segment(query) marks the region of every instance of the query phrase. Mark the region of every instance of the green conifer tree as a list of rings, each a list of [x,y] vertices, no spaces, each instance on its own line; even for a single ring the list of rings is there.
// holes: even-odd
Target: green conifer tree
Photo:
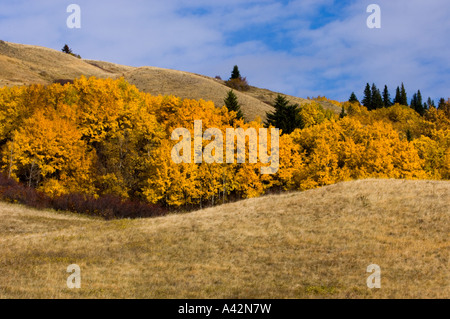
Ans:
[[[383,103],[384,107],[388,107],[392,106],[392,102],[391,101],[390,96],[387,85],[385,85],[383,92]]]
[[[369,83],[367,83],[364,92],[364,97],[362,101],[362,104],[369,109],[373,108],[372,107],[372,92]]]
[[[416,110],[417,108],[417,95],[418,94],[414,93],[410,103],[410,107]]]
[[[266,127],[271,125],[282,130],[282,134],[289,134],[293,132],[296,128],[302,128],[302,125],[299,113],[300,111],[298,104],[289,104],[289,102],[284,96],[278,95],[275,101],[275,106],[274,104],[275,111],[272,113],[266,113],[266,117],[267,119],[265,123]]]
[[[400,88],[398,85],[396,89],[396,93],[393,103],[396,104],[400,104],[401,102],[401,95]]]
[[[412,108],[418,113],[421,115],[424,115],[425,111],[424,104],[423,106],[422,100],[422,96],[420,90],[418,90],[418,92],[414,94],[412,99],[411,102],[411,108]]]
[[[418,90],[417,95],[417,99],[418,105],[422,106],[421,107],[423,106],[423,102],[422,97],[420,90]]]
[[[237,113],[236,117],[237,119],[241,119],[243,118],[243,114],[241,110],[241,107],[238,101],[237,97],[233,91],[234,90],[229,90],[226,97],[224,100],[225,105],[229,111],[233,111]]]
[[[355,102],[359,103],[359,101],[356,96],[354,92],[352,92],[350,97],[348,101],[352,103]]]
[[[239,69],[237,65],[236,64],[233,68],[230,79],[241,79],[241,77]]]
[[[346,116],[347,116],[344,106],[342,106],[340,115],[339,116],[341,119],[345,117]]]
[[[67,44],[65,44],[61,51],[67,54],[73,54],[72,50],[71,50]]]
[[[385,105],[383,105],[383,100],[380,91],[373,82],[371,91],[372,97],[372,104],[370,109],[376,109],[381,108]]]
[[[403,105],[408,106],[408,104],[407,95],[403,82],[401,86],[400,99],[400,104]]]
[[[446,103],[445,98],[440,98],[438,106],[438,109],[442,109],[445,108]]]

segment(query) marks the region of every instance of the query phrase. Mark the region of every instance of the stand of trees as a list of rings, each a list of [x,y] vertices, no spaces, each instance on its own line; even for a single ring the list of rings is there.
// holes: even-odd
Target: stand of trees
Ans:
[[[227,86],[233,89],[240,91],[247,91],[251,88],[250,87],[247,81],[246,77],[242,77],[240,73],[239,69],[237,65],[236,64],[233,68],[230,78],[225,83]]]
[[[399,86],[397,86],[394,99],[391,102],[391,97],[387,85],[385,85],[382,94],[374,83],[370,86],[367,82],[363,94],[363,98],[361,102],[368,110],[374,110],[385,107],[389,107],[395,104],[409,106],[419,114],[423,116],[426,110],[433,106],[435,108],[435,102],[429,97],[425,103],[419,89],[416,94],[415,92],[409,104],[408,101],[407,94],[403,83]],[[353,91],[348,101],[351,103],[359,103],[358,99]],[[446,101],[442,97],[440,101]]]
[[[276,190],[303,190],[351,179],[373,177],[450,179],[450,100],[441,100],[438,107],[425,110],[422,116],[409,107],[396,104],[390,107],[381,107],[371,111],[355,102],[336,103],[346,111],[343,117],[323,109],[317,101],[311,100],[298,105],[291,103],[281,95],[276,98],[274,112],[268,115],[266,125],[283,129],[279,142],[279,169],[274,175],[261,175],[262,159],[253,164],[248,160],[250,143],[247,136],[245,163],[194,163],[195,148],[192,144],[192,163],[174,163],[171,156],[174,145],[180,142],[170,139],[175,128],[187,128],[194,137],[194,120],[202,120],[202,129],[217,128],[225,135],[228,127],[259,130],[265,126],[259,121],[245,122],[226,107],[218,108],[211,102],[182,99],[172,96],[154,96],[140,91],[122,78],[117,80],[80,77],[72,83],[4,88],[0,88],[0,166],[6,175],[30,189],[36,189],[50,198],[79,194],[92,198],[111,196],[141,201],[161,207],[183,207],[194,208],[226,202],[232,199],[255,197]],[[0,186],[0,199],[8,191],[8,187]],[[211,141],[203,140],[203,146],[206,150]],[[229,102],[236,102],[229,93]],[[91,211],[97,210],[93,201]]]

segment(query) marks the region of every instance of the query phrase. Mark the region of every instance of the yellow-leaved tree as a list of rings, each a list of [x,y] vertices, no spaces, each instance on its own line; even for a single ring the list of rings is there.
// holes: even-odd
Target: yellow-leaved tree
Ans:
[[[96,155],[88,151],[86,143],[81,138],[81,134],[73,123],[59,117],[53,109],[37,110],[33,116],[24,121],[24,125],[13,133],[11,141],[7,142],[2,154],[4,167],[14,177],[31,186],[37,187],[47,193],[55,195],[74,192],[95,193],[92,183],[92,165]]]

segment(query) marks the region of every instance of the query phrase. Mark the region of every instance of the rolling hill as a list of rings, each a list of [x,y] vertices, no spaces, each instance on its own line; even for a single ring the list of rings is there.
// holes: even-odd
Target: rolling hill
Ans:
[[[187,214],[177,214],[153,219],[121,220],[106,221],[67,213],[34,210],[11,204],[0,203],[0,298],[450,298],[449,258],[450,181],[375,180],[371,179],[342,183],[308,191],[273,195],[232,203]],[[69,274],[65,271],[71,263],[81,266],[81,289],[69,290],[65,284]],[[370,289],[366,286],[367,268],[371,263],[381,266],[381,289]]]
[[[70,55],[48,48],[36,46],[11,43],[0,40],[0,86],[7,86],[37,84],[50,84],[58,80],[71,80],[82,75],[103,78],[117,78],[123,76],[127,81],[143,91],[156,95],[173,95],[183,98],[211,100],[219,107],[223,106],[223,101],[229,88],[225,85],[224,81],[201,75],[180,71],[147,66],[143,67],[131,67],[107,62],[79,59]],[[241,105],[243,112],[247,120],[252,120],[259,116],[264,121],[266,112],[274,110],[271,104],[278,93],[255,87],[246,92],[235,92]],[[307,99],[282,94],[294,103],[310,103]],[[324,108],[329,109],[337,113],[341,112],[339,108],[330,103],[320,102]]]
[[[35,210],[14,204],[0,203],[0,298],[450,298],[449,258],[450,181],[368,179],[346,182],[307,191],[265,196],[209,208],[186,214],[176,214],[150,219],[123,219],[110,221],[63,212]],[[71,80],[82,75],[109,78],[123,77],[142,91],[157,95],[174,95],[183,98],[211,100],[220,108],[228,89],[223,81],[202,75],[150,66],[132,67],[106,62],[80,59],[52,49],[0,41],[0,86],[39,84],[47,85],[59,81]],[[273,109],[270,104],[278,93],[252,86],[248,92],[236,92],[247,120],[265,117],[265,113]],[[80,265],[82,272],[82,289],[72,291],[66,287],[67,267],[72,264]],[[374,263],[381,267],[381,289],[368,289],[366,267]],[[339,108],[331,103],[320,101],[324,108],[339,112]],[[286,96],[292,103],[311,102],[298,97]]]

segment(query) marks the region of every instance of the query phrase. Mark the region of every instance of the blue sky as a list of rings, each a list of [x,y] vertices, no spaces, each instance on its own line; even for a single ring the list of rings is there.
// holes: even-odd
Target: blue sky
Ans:
[[[149,65],[186,71],[212,76],[220,75],[225,80],[236,63],[252,85],[302,97],[322,95],[342,101],[347,99],[353,90],[360,99],[366,82],[374,82],[381,89],[387,84],[393,96],[397,86],[404,82],[409,100],[419,88],[425,98],[450,97],[450,0],[372,0],[368,1],[298,0],[289,1],[197,0],[184,1],[176,0],[93,0],[20,0],[12,1],[0,0],[0,39],[13,42],[45,46],[59,50],[66,43],[84,58],[101,60],[135,66]],[[381,29],[369,29],[366,24],[367,6],[373,2],[381,7]],[[66,23],[68,5],[73,3],[81,6],[81,29],[68,29]]]

